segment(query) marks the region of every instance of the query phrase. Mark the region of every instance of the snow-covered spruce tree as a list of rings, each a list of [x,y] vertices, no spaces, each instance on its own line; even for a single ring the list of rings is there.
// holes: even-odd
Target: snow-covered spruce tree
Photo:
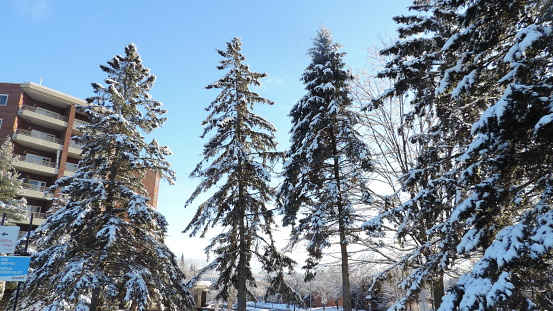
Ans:
[[[19,190],[21,189],[22,185],[18,172],[13,168],[12,164],[14,159],[13,150],[13,146],[10,140],[6,139],[0,146],[0,218],[5,213],[6,216],[4,225],[7,225],[13,221],[20,221],[24,219],[23,209],[25,208],[25,200],[17,198]]]
[[[439,114],[439,136],[455,138],[454,144],[433,144],[434,148],[441,146],[454,148],[451,159],[455,161],[451,170],[434,176],[422,170],[415,170],[405,179],[414,181],[421,187],[420,198],[427,200],[436,198],[435,185],[450,183],[453,187],[444,193],[452,204],[443,217],[436,218],[434,226],[427,230],[429,241],[437,241],[437,249],[431,250],[428,262],[413,273],[405,282],[408,287],[416,288],[418,283],[450,265],[455,258],[477,254],[483,257],[448,292],[439,310],[490,310],[503,307],[514,309],[548,309],[552,307],[551,287],[552,223],[552,181],[551,177],[552,115],[552,7],[551,1],[496,1],[432,1],[432,15],[452,14],[449,25],[450,34],[444,31],[437,42],[441,57],[434,67],[423,69],[422,77],[438,73],[439,83],[429,84],[425,94],[435,95],[434,99],[416,95],[419,114],[423,107],[437,112],[452,111],[446,114]],[[401,77],[409,77],[414,71],[408,66],[401,68],[391,65],[388,73],[394,72]],[[416,60],[404,58],[404,64],[417,64]],[[411,223],[417,224],[423,218],[412,212],[416,221]],[[404,206],[413,206],[413,199]],[[417,53],[422,54],[425,49],[419,49]]]
[[[255,258],[262,264],[262,268],[272,277],[271,286],[273,290],[278,290],[292,300],[301,300],[283,281],[285,268],[292,269],[293,261],[279,253],[275,247],[272,235],[275,224],[270,206],[276,192],[270,184],[274,162],[282,157],[281,153],[275,151],[277,145],[274,135],[276,130],[270,122],[251,111],[256,103],[273,105],[273,102],[250,90],[250,85],[260,86],[259,80],[267,74],[253,72],[243,63],[245,58],[241,52],[241,41],[235,37],[227,46],[226,50],[216,50],[224,59],[220,61],[219,70],[229,69],[225,76],[213,84],[208,85],[206,89],[221,89],[220,93],[206,109],[210,115],[203,121],[204,129],[201,137],[205,138],[208,133],[215,132],[204,146],[203,158],[190,175],[203,179],[188,200],[186,206],[190,205],[198,195],[217,186],[217,190],[205,201],[199,205],[195,215],[184,231],[195,237],[199,232],[202,237],[212,227],[219,226],[223,227],[223,232],[215,236],[206,248],[206,253],[214,253],[216,257],[208,267],[214,267],[220,275],[214,286],[219,290],[218,297],[226,301],[233,288],[237,289],[238,311],[245,311],[247,298],[256,299],[248,288],[256,286],[249,261]]]
[[[351,310],[348,244],[358,238],[360,216],[357,210],[358,204],[367,204],[371,198],[367,186],[366,173],[372,168],[368,149],[355,128],[359,118],[351,107],[350,90],[350,82],[353,77],[345,68],[343,60],[345,53],[339,51],[340,45],[332,42],[331,32],[323,27],[318,32],[313,45],[308,54],[313,59],[304,72],[301,79],[308,93],[296,103],[289,114],[292,119],[291,142],[283,169],[284,180],[279,192],[281,209],[284,216],[284,224],[293,226],[292,243],[308,240],[307,248],[309,256],[305,266],[307,279],[313,278],[313,269],[323,257],[323,251],[332,245],[332,239],[337,237],[340,251],[344,304],[345,311]]]
[[[369,50],[369,66],[354,77],[352,90],[355,105],[365,108],[361,116],[361,133],[364,140],[371,148],[374,169],[371,175],[371,186],[375,192],[371,210],[380,214],[378,218],[367,224],[372,226],[367,235],[357,242],[362,248],[357,253],[363,252],[364,256],[358,256],[351,267],[357,266],[366,271],[366,267],[379,266],[378,270],[373,270],[371,275],[366,273],[364,277],[373,294],[377,296],[378,288],[398,287],[396,283],[400,275],[405,275],[417,267],[417,263],[411,260],[405,260],[413,250],[426,243],[425,234],[417,230],[402,230],[401,240],[396,239],[396,233],[405,219],[401,204],[417,195],[416,187],[407,188],[402,186],[401,177],[407,174],[422,153],[426,144],[412,142],[410,138],[426,133],[432,120],[432,115],[421,116],[416,114],[407,114],[411,109],[407,94],[400,93],[380,99],[378,105],[373,105],[372,100],[395,85],[396,79],[375,78],[377,74],[383,70],[386,63],[394,59],[383,55],[379,49],[390,47],[393,42],[390,38],[378,47]],[[406,290],[395,288],[392,291],[395,295],[386,295],[379,298],[386,300],[389,307],[399,299],[389,299],[402,296],[397,294]],[[443,284],[436,282],[435,288],[443,292]],[[425,286],[426,291],[432,286]]]
[[[147,144],[143,135],[162,125],[166,118],[160,116],[166,112],[159,101],[154,100],[148,92],[156,79],[143,64],[135,45],[131,43],[125,47],[125,56],[117,55],[105,65],[99,66],[107,74],[106,85],[92,83],[96,96],[87,99],[88,105],[77,108],[87,115],[90,124],[82,127],[83,135],[75,138],[83,147],[82,157],[75,175],[60,179],[56,184],[65,202],[32,235],[32,244],[36,246],[36,251],[32,256],[31,272],[22,293],[19,309],[62,310],[111,310],[126,306],[145,311],[152,304],[163,310],[186,310],[192,308],[192,299],[174,255],[163,243],[168,224],[164,217],[148,204],[149,199],[142,183],[145,172],[151,171],[173,183],[174,175],[164,157],[171,154],[167,147],[159,146],[155,140]]]
[[[20,221],[24,219],[24,215],[23,211],[25,207],[25,199],[17,199],[18,192],[21,188],[21,181],[18,172],[13,168],[12,163],[14,158],[13,153],[13,146],[10,140],[6,139],[0,146],[0,218],[5,216],[3,225],[8,225],[15,221]],[[6,281],[0,281],[0,301],[3,298],[6,286]]]
[[[514,1],[494,0],[492,1],[444,2],[442,9],[458,13],[457,23],[461,27],[442,47],[444,55],[455,65],[446,69],[437,92],[439,96],[449,98],[460,106],[486,106],[487,110],[480,114],[480,119],[472,125],[472,140],[467,150],[458,159],[463,170],[460,181],[464,186],[461,201],[453,210],[445,226],[463,234],[454,247],[459,256],[483,251],[483,257],[449,291],[440,310],[487,310],[499,308],[543,310],[553,308],[552,279],[553,231],[553,57],[553,1],[523,0]]]
[[[405,115],[405,126],[418,125],[412,121],[417,120],[425,122],[424,131],[415,133],[410,140],[421,148],[414,167],[409,167],[408,173],[401,177],[402,190],[409,198],[399,206],[390,208],[364,226],[372,232],[382,230],[385,220],[397,224],[397,236],[401,244],[413,240],[417,245],[411,252],[400,258],[399,266],[411,271],[401,285],[407,290],[405,296],[391,308],[395,310],[406,308],[407,303],[417,299],[420,291],[426,286],[431,287],[436,309],[439,305],[444,294],[443,275],[453,263],[447,255],[441,256],[441,244],[447,244],[444,235],[448,228],[433,230],[439,224],[443,222],[455,203],[456,193],[459,188],[457,184],[458,168],[455,164],[455,157],[466,148],[470,134],[470,125],[478,117],[472,111],[476,106],[460,107],[452,104],[447,98],[438,98],[435,93],[441,76],[440,69],[449,64],[442,55],[441,48],[453,32],[455,13],[438,9],[440,1],[437,1],[417,1],[409,8],[419,13],[415,15],[394,17],[395,21],[404,25],[399,30],[400,41],[383,50],[382,54],[392,57],[384,70],[377,76],[393,81],[393,86],[377,98],[367,109],[380,109],[384,102],[398,96],[406,96],[413,108],[412,112]]]

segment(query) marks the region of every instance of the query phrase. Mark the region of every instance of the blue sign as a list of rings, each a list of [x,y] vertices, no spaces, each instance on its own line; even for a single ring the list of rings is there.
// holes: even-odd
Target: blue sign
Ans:
[[[25,281],[27,277],[31,257],[27,256],[0,256],[0,281]]]

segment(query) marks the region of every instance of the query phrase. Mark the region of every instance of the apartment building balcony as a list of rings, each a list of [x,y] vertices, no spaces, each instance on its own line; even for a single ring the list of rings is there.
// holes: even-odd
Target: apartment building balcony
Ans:
[[[45,222],[46,218],[46,213],[41,212],[42,208],[43,207],[32,205],[28,205],[25,207],[20,208],[21,212],[23,213],[24,221],[20,222],[23,223],[28,224],[30,220],[32,214],[33,220],[33,225],[40,225]]]
[[[12,137],[14,141],[24,146],[35,149],[51,152],[55,152],[63,149],[63,141],[53,135],[46,133],[34,130],[28,131],[30,130],[17,129]],[[68,150],[68,154],[72,157],[79,159],[81,158],[82,145],[75,142],[71,140]]]
[[[61,114],[39,107],[24,105],[18,111],[19,116],[25,120],[30,123],[39,125],[48,128],[54,129],[59,131],[67,128],[68,121],[67,117],[61,115]]]
[[[72,157],[72,158],[81,159],[82,145],[72,140],[71,139],[68,150],[68,155]]]
[[[50,152],[54,152],[58,150],[62,150],[63,146],[63,141],[50,134],[34,130],[15,129],[16,130],[12,137],[14,141],[22,145],[30,148],[37,149]]]
[[[22,188],[19,193],[22,196],[30,198],[45,200],[47,198],[46,197],[45,193],[48,188],[43,181],[42,183],[39,183],[32,181],[30,182],[26,182],[22,183]]]
[[[81,120],[75,119],[73,125],[73,132],[78,135],[82,134],[82,131],[78,128],[84,125],[88,125],[91,123],[86,122]]]
[[[45,176],[55,176],[59,173],[55,163],[51,162],[50,159],[28,154],[27,156],[22,155],[18,155],[14,156],[14,160],[13,165],[16,169],[22,172],[37,174]]]
[[[76,171],[79,165],[71,163],[66,163],[65,169],[64,172],[64,176],[69,176],[73,175]]]

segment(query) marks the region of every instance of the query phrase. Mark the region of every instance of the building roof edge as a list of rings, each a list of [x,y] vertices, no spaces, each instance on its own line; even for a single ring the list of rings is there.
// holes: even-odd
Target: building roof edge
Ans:
[[[32,82],[25,82],[20,84],[20,86],[24,91],[27,94],[32,98],[40,101],[60,107],[65,107],[69,105],[86,105],[86,101],[84,100],[67,94]]]

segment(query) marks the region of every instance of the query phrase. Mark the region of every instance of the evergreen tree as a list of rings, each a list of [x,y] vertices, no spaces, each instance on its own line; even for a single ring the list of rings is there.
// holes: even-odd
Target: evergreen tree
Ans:
[[[142,180],[147,171],[151,171],[173,183],[174,175],[165,159],[170,153],[167,147],[159,146],[155,140],[147,144],[143,135],[164,124],[165,118],[160,116],[166,112],[159,101],[154,100],[148,92],[156,79],[143,64],[135,45],[131,43],[125,47],[125,56],[117,55],[105,65],[100,66],[107,76],[105,85],[92,83],[96,96],[87,99],[88,104],[77,108],[88,116],[90,124],[83,127],[83,136],[74,138],[83,145],[82,159],[75,175],[58,180],[55,186],[61,190],[62,203],[32,235],[32,242],[37,250],[32,257],[31,272],[23,290],[20,309],[38,308],[42,310],[110,310],[130,305],[133,309],[144,310],[150,305],[156,305],[162,310],[184,310],[192,307],[192,298],[183,280],[184,276],[178,266],[175,256],[163,243],[167,227],[166,219],[150,205]]]
[[[22,186],[22,182],[19,178],[18,172],[13,168],[12,163],[14,158],[13,153],[13,146],[10,140],[6,139],[0,147],[0,213],[5,213],[6,217],[4,225],[14,221],[20,221],[24,219],[23,210],[25,207],[25,199],[16,199]]]
[[[442,97],[449,97],[461,105],[483,105],[487,108],[472,125],[470,145],[458,158],[462,169],[459,181],[463,186],[462,200],[455,207],[445,225],[463,234],[452,246],[460,257],[483,250],[483,255],[470,272],[464,275],[445,297],[441,310],[509,308],[514,309],[551,309],[553,299],[551,283],[553,224],[553,178],[551,174],[553,163],[553,74],[553,5],[552,1],[527,0],[511,1],[495,0],[464,3],[444,3],[443,8],[458,13],[457,22],[460,28],[442,47],[445,57],[450,58],[455,65],[445,70],[437,93]]]
[[[434,113],[438,120],[427,137],[433,138],[415,168],[404,178],[406,185],[418,187],[418,194],[403,205],[406,218],[403,228],[425,232],[426,238],[434,247],[419,248],[414,254],[424,254],[423,264],[403,282],[411,294],[425,281],[429,281],[450,267],[457,258],[476,255],[482,258],[448,292],[439,310],[489,310],[502,307],[521,309],[551,309],[550,281],[551,259],[552,200],[551,160],[552,96],[552,63],[551,46],[553,31],[551,1],[495,1],[415,1],[415,7],[423,8],[421,16],[403,20],[412,23],[399,29],[412,38],[398,43],[389,53],[397,55],[396,63],[390,63],[383,75],[400,77],[401,83],[388,93],[409,91],[414,94],[415,114]],[[429,18],[442,27],[432,37],[421,27]],[[423,40],[435,45],[430,52],[422,46],[406,46]],[[408,78],[414,76],[432,78],[426,86]],[[405,309],[405,300],[401,300],[393,309]],[[429,55],[436,57],[434,62],[423,62]]]
[[[250,264],[251,259],[256,257],[264,269],[272,276],[272,288],[298,299],[291,290],[283,282],[283,268],[291,268],[293,261],[277,252],[272,235],[275,224],[272,211],[268,206],[274,198],[275,190],[269,185],[275,161],[281,158],[281,154],[275,151],[277,145],[274,135],[276,130],[271,123],[251,111],[256,103],[273,105],[271,101],[264,98],[249,89],[250,85],[260,86],[259,80],[267,74],[253,72],[243,63],[245,58],[241,52],[241,41],[235,37],[227,46],[226,51],[218,50],[219,55],[224,58],[216,68],[229,71],[220,80],[207,86],[207,89],[221,89],[220,95],[206,108],[210,115],[203,121],[204,129],[202,139],[210,132],[215,132],[204,146],[203,158],[190,175],[203,179],[185,204],[189,206],[200,193],[206,192],[218,184],[217,189],[210,198],[199,205],[195,215],[184,231],[195,237],[199,232],[202,237],[210,227],[221,225],[224,231],[214,237],[206,249],[207,254],[212,252],[217,256],[209,267],[215,267],[220,276],[213,286],[219,290],[218,297],[227,300],[233,288],[237,288],[238,311],[246,310],[246,298],[255,298],[249,288],[256,285]]]
[[[357,239],[360,217],[357,209],[359,203],[369,203],[371,199],[370,193],[366,186],[366,173],[372,168],[368,149],[355,128],[358,121],[357,113],[352,109],[352,102],[350,98],[350,81],[354,78],[345,68],[343,60],[345,53],[340,52],[341,45],[332,42],[331,32],[322,27],[313,41],[314,45],[308,53],[312,60],[304,72],[301,79],[308,93],[296,103],[289,114],[292,119],[291,145],[286,154],[286,161],[283,168],[284,181],[280,189],[281,207],[284,217],[284,225],[293,225],[292,242],[296,243],[304,239],[309,240],[307,248],[309,256],[305,266],[307,279],[313,278],[313,270],[323,256],[323,250],[331,245],[331,238],[337,236],[341,257],[342,287],[345,311],[351,310],[351,300],[349,278],[349,260],[348,245]],[[297,224],[296,221],[299,215],[303,215]]]
[[[24,199],[18,199],[17,196],[22,184],[17,171],[12,167],[13,157],[13,146],[10,140],[6,139],[0,147],[0,217],[3,217],[4,221],[3,225],[8,225],[14,221],[21,221],[25,218],[23,212],[26,203]],[[6,281],[0,281],[0,301],[3,298],[6,287]]]
[[[400,206],[389,208],[364,225],[372,234],[380,232],[387,221],[397,224],[397,236],[401,245],[412,240],[417,244],[407,255],[401,257],[397,264],[401,267],[411,272],[402,284],[407,294],[392,308],[397,309],[405,308],[408,301],[415,301],[424,286],[432,287],[435,309],[439,305],[444,294],[443,278],[446,267],[440,256],[440,245],[443,241],[444,230],[431,230],[447,216],[455,202],[455,195],[458,188],[456,177],[459,173],[454,158],[466,147],[470,133],[470,125],[475,119],[474,113],[460,110],[446,98],[438,98],[435,93],[440,80],[440,70],[450,64],[442,55],[441,49],[455,28],[455,14],[449,11],[437,9],[441,1],[415,1],[410,8],[416,15],[394,17],[395,21],[404,25],[398,29],[400,40],[381,53],[392,58],[378,77],[392,80],[394,85],[378,97],[366,109],[371,110],[380,108],[385,101],[398,96],[406,96],[412,106],[412,111],[403,116],[406,126],[415,125],[414,120],[424,121],[424,131],[418,131],[410,137],[411,142],[418,144],[420,151],[415,164],[400,179],[402,190],[409,197]],[[475,108],[471,105],[463,110],[469,110]],[[390,272],[395,272],[392,265]]]
[[[380,212],[380,216],[366,223],[364,227],[369,228],[369,235],[358,242],[367,256],[356,260],[357,265],[379,266],[379,271],[366,279],[373,292],[378,288],[385,288],[398,279],[399,272],[405,275],[418,266],[418,261],[414,260],[412,250],[420,248],[430,242],[424,230],[416,230],[412,227],[405,231],[402,226],[406,224],[406,217],[409,213],[401,203],[416,197],[418,191],[417,187],[406,187],[401,181],[403,176],[409,173],[427,145],[424,140],[411,141],[411,138],[428,135],[430,124],[434,118],[429,114],[425,116],[414,114],[407,114],[411,108],[408,94],[394,94],[380,99],[377,105],[372,102],[378,95],[394,86],[398,79],[377,79],[377,74],[383,70],[385,64],[394,59],[383,55],[378,51],[369,50],[369,69],[356,76],[353,92],[355,101],[365,109],[362,119],[363,138],[373,150],[374,171],[371,177],[371,184],[375,191],[372,211]],[[434,302],[443,296],[444,285],[438,278],[435,282],[429,282],[425,289],[434,289]],[[391,291],[396,294],[405,290],[395,288]],[[387,299],[391,306],[397,299]],[[396,235],[398,231],[402,232],[399,241]],[[384,46],[389,49],[392,40]]]

